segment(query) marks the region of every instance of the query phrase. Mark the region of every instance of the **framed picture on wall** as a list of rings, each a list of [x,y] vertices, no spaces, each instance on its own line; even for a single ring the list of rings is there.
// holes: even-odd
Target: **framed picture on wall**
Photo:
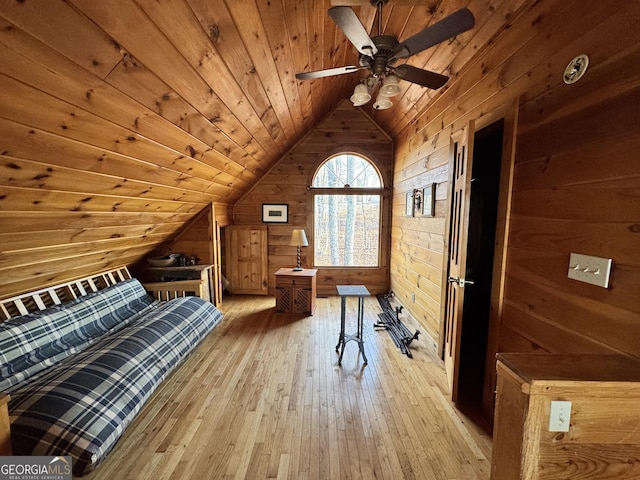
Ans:
[[[262,219],[263,223],[288,223],[288,204],[262,204]]]
[[[406,193],[406,206],[405,215],[408,216],[413,216],[414,214],[414,196],[413,191],[411,191]]]
[[[436,184],[434,183],[424,188],[422,192],[422,215],[431,217],[435,216],[435,188]]]

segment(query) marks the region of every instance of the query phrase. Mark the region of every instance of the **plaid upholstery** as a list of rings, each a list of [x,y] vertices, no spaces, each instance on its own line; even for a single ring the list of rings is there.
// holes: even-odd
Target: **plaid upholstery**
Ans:
[[[212,304],[196,297],[186,297],[158,304],[126,328],[105,335],[80,352],[68,357],[30,381],[13,389],[9,405],[12,433],[13,455],[70,455],[74,458],[73,475],[82,475],[94,469],[106,456],[158,385],[220,320],[222,315]]]
[[[0,391],[7,391],[13,386],[24,381],[68,356],[75,354],[111,330],[120,328],[143,314],[156,301],[146,293],[138,280],[132,279],[114,285],[105,289],[45,310],[9,320],[0,324]]]

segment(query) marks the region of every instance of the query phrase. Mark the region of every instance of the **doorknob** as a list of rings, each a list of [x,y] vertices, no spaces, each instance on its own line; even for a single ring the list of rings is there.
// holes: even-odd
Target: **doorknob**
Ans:
[[[473,280],[469,280],[461,279],[453,277],[449,277],[448,280],[449,283],[455,283],[459,285],[460,287],[464,288],[465,285],[473,285],[475,282]]]

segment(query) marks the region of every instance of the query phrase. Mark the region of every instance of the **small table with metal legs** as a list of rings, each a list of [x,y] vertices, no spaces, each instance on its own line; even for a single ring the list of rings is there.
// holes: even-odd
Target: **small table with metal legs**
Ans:
[[[347,342],[352,340],[358,343],[359,349],[362,354],[365,366],[368,362],[364,350],[363,327],[364,301],[364,296],[370,296],[369,292],[364,285],[337,285],[336,287],[339,295],[341,296],[341,315],[340,334],[338,343],[336,347],[336,352],[339,352],[338,365],[341,365],[344,349]],[[346,308],[346,301],[347,297],[358,297],[357,320],[357,332],[354,334],[345,334]]]

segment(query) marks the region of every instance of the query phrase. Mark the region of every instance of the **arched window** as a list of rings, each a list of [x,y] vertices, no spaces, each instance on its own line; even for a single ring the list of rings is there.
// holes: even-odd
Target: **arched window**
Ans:
[[[379,172],[370,161],[358,155],[347,153],[343,153],[330,158],[318,168],[312,182],[312,190],[314,197],[314,267],[377,267],[380,263],[380,234],[383,185]]]

